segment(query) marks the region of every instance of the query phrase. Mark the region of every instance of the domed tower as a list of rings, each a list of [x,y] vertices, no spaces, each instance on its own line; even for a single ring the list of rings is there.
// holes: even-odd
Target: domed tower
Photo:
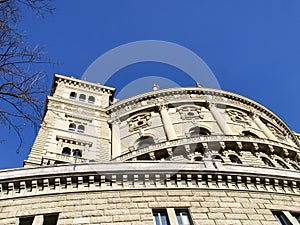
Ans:
[[[56,74],[51,95],[48,100],[42,125],[24,168],[0,171],[0,224],[23,225],[109,224],[120,225],[229,225],[233,224],[244,225],[300,225],[300,135],[292,131],[281,119],[268,109],[253,100],[230,92],[198,86],[181,88],[160,89],[156,86],[153,91],[116,102],[113,101],[114,88],[63,76]]]

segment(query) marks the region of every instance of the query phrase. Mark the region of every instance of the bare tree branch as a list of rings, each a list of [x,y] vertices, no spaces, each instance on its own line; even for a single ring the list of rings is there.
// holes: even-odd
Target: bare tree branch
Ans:
[[[22,145],[23,141],[23,134],[24,124],[30,123],[36,129],[42,117],[45,95],[48,91],[43,84],[47,75],[43,70],[38,69],[38,64],[48,64],[52,61],[45,57],[42,50],[39,46],[31,47],[28,42],[24,31],[19,26],[19,22],[23,19],[24,10],[30,10],[39,17],[43,17],[47,14],[52,13],[54,9],[51,5],[51,0],[0,0],[0,123],[10,131],[12,131],[17,135],[19,142],[18,151]]]

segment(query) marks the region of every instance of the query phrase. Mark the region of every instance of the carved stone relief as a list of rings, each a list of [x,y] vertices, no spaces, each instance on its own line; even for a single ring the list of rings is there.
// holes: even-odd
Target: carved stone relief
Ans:
[[[185,120],[198,119],[198,118],[203,119],[204,117],[201,113],[201,109],[200,107],[190,106],[184,106],[179,109],[179,114],[180,112],[181,119]]]
[[[140,114],[130,118],[128,121],[129,126],[129,130],[132,131],[139,130],[147,127],[151,125],[150,118],[151,118],[151,114],[149,113],[143,113],[145,114]]]
[[[232,109],[228,109],[230,110],[227,110],[227,112],[230,118],[233,122],[245,124],[251,126],[251,122],[252,122],[250,118],[246,113]]]

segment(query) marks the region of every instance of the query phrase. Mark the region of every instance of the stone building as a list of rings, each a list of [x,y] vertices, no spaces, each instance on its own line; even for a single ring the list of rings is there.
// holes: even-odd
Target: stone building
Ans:
[[[277,116],[267,108],[248,98],[227,91],[198,87],[162,89],[155,87],[153,91],[145,93],[117,102],[113,101],[114,88],[55,74],[52,92],[48,98],[43,121],[33,146],[23,168],[4,170],[0,171],[0,225],[69,225],[73,224],[156,225],[225,225],[229,224],[256,225],[300,224],[300,135],[294,132]]]

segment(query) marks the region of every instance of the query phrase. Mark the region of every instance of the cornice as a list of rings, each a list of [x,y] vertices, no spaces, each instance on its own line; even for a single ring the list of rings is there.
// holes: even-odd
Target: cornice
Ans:
[[[280,193],[300,195],[300,173],[283,169],[269,168],[260,168],[235,164],[223,164],[217,160],[205,160],[201,162],[186,163],[180,162],[154,162],[144,161],[120,163],[114,162],[95,163],[72,165],[62,165],[45,167],[25,168],[0,171],[0,199],[9,199],[28,196],[81,192],[116,190],[147,189],[210,189]]]
[[[71,77],[63,76],[65,75],[54,74],[53,87],[51,91],[51,95],[53,95],[54,92],[56,87],[55,83],[60,82],[71,84],[74,86],[82,87],[90,89],[90,90],[101,91],[111,94],[115,91],[115,88],[91,82],[85,81]]]

